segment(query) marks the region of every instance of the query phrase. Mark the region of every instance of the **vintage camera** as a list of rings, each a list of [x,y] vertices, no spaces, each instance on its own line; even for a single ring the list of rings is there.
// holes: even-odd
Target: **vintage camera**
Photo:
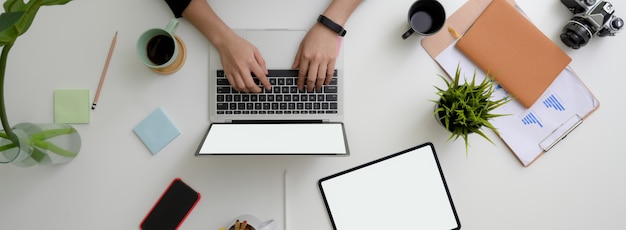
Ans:
[[[588,0],[560,0],[574,15],[573,16],[564,27],[560,36],[562,42],[573,49],[577,49],[587,44],[591,38],[597,35],[601,37],[609,36],[613,36],[622,29],[624,23],[622,19],[614,15],[615,10],[612,4],[606,1]]]

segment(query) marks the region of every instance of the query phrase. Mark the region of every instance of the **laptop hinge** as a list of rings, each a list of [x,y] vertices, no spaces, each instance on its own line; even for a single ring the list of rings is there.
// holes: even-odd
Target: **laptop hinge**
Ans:
[[[319,123],[323,123],[323,120],[232,120],[233,125],[234,124],[296,124]]]

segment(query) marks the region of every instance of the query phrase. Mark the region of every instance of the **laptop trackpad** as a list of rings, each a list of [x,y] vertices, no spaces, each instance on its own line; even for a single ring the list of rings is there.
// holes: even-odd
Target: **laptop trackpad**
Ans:
[[[203,142],[199,148],[197,155],[233,155],[237,154],[248,155],[334,155],[348,154],[348,152],[343,124],[339,123],[298,124],[225,124],[215,123],[211,125]]]
[[[259,50],[265,61],[268,68],[277,68],[290,69],[293,63],[299,47],[300,43],[306,34],[306,31],[302,30],[248,30],[246,36],[247,40],[256,46]]]

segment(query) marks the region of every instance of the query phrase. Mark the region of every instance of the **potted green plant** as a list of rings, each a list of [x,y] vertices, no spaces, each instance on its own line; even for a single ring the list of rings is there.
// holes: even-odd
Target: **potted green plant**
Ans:
[[[510,101],[509,97],[493,100],[492,97],[495,90],[496,82],[488,75],[480,82],[476,82],[476,72],[475,70],[471,82],[468,83],[465,79],[463,83],[460,82],[461,74],[460,66],[457,66],[456,72],[454,78],[450,79],[441,75],[438,76],[445,81],[447,88],[443,89],[439,87],[435,86],[439,100],[432,100],[435,104],[434,117],[451,133],[448,140],[456,140],[460,137],[464,138],[466,149],[466,155],[469,148],[468,137],[469,134],[476,133],[492,143],[494,142],[481,130],[484,127],[492,130],[498,135],[497,129],[490,123],[490,119],[507,115],[505,114],[494,114],[492,111]]]
[[[3,5],[4,11],[0,16],[0,46],[2,46],[2,50],[0,58],[0,118],[3,130],[0,133],[0,163],[11,163],[21,166],[28,166],[45,163],[59,163],[69,161],[77,155],[80,148],[80,137],[75,129],[67,124],[43,124],[21,123],[11,127],[8,121],[5,105],[4,82],[7,65],[8,54],[18,37],[26,32],[32,23],[36,14],[41,6],[54,5],[64,5],[72,0],[31,0],[26,3],[22,0],[6,0]]]

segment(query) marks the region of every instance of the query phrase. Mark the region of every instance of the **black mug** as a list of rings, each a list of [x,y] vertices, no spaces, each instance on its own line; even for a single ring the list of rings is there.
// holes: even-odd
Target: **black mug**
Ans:
[[[416,0],[411,6],[408,12],[408,16],[409,30],[402,35],[402,39],[406,39],[415,33],[426,36],[431,35],[439,31],[443,26],[445,22],[446,16],[445,11],[442,5],[436,0]]]

